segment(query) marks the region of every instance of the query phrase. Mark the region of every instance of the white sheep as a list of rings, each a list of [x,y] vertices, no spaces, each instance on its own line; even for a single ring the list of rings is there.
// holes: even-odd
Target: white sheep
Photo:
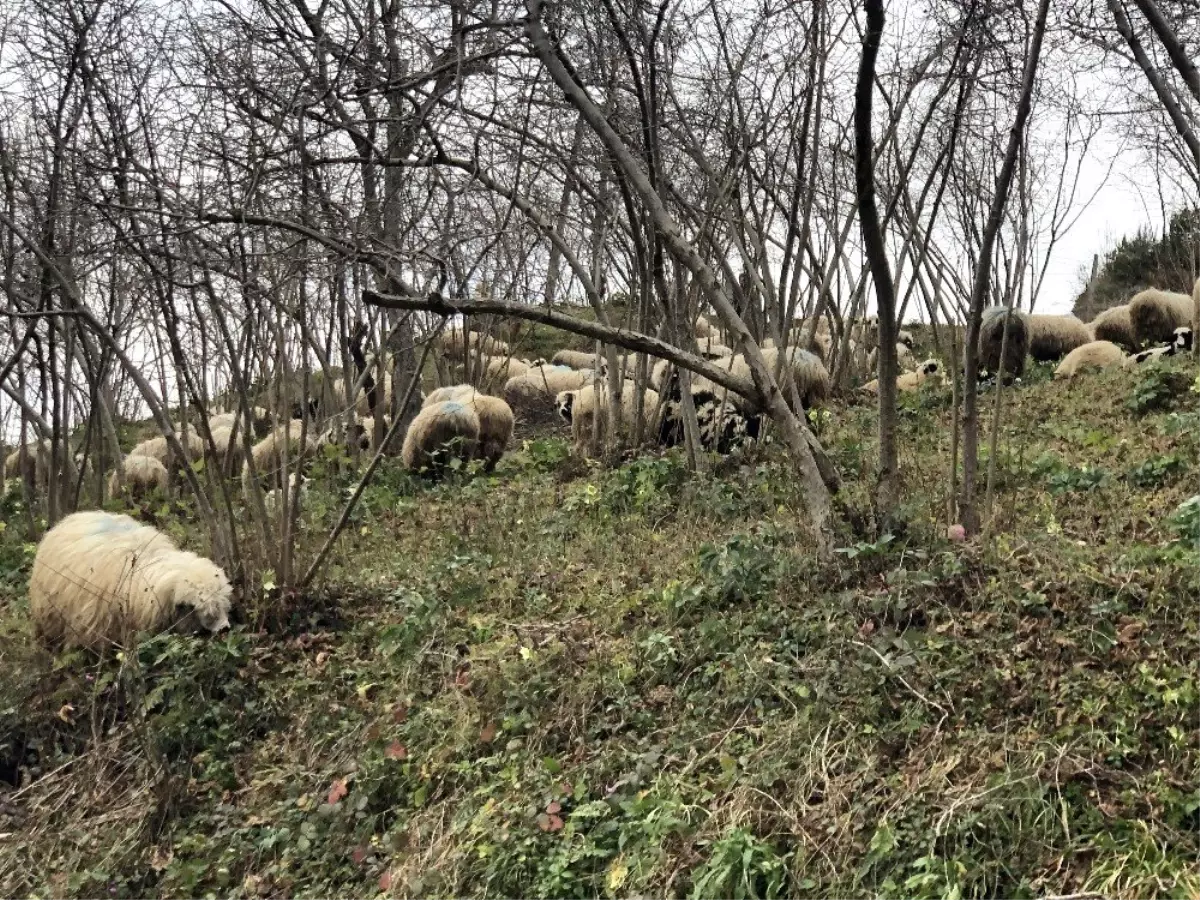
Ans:
[[[477,456],[485,461],[485,471],[492,471],[507,447],[515,425],[515,419],[511,407],[501,398],[486,394],[466,383],[437,389],[430,394],[423,403],[423,408],[439,403],[450,401],[462,403],[471,407],[479,419],[480,426]]]
[[[282,484],[285,451],[289,469],[295,470],[303,451],[307,454],[315,449],[316,443],[310,435],[306,433],[304,444],[301,444],[302,420],[292,420],[280,426],[252,448],[251,454],[255,471],[264,484],[276,488]],[[248,497],[252,489],[250,460],[246,460],[242,470],[243,486]]]
[[[551,359],[551,364],[557,366],[565,366],[577,370],[592,369],[596,368],[596,354],[592,352],[587,352],[568,349],[561,349],[554,354]]]
[[[571,426],[574,446],[577,453],[586,455],[591,445],[592,436],[595,431],[599,442],[602,446],[608,433],[609,421],[608,385],[601,382],[577,390],[560,392],[556,399],[556,404],[560,417]],[[621,399],[621,418],[623,431],[633,433],[636,425],[637,405],[637,390],[632,381],[626,380],[622,386]],[[651,389],[646,389],[643,394],[642,433],[647,436],[655,436],[658,424],[655,418],[659,408],[659,394]]]
[[[121,463],[110,475],[108,482],[108,494],[115,498],[126,490],[133,499],[140,499],[157,490],[165,496],[169,491],[169,475],[165,465],[151,457],[129,455],[124,458]]]
[[[1071,351],[1093,340],[1091,330],[1083,322],[1073,315],[1045,315],[1035,314],[1028,316],[1029,334],[1029,353],[1036,361],[1043,362],[1060,360]]]
[[[1090,324],[1093,341],[1107,341],[1118,345],[1128,351],[1136,350],[1138,346],[1128,304],[1122,304],[1101,311]]]
[[[471,405],[454,400],[447,400],[424,406],[408,428],[402,448],[401,458],[404,467],[412,471],[425,471],[434,476],[439,475],[457,459],[465,462],[475,457],[478,450],[481,427],[479,417]]]
[[[30,607],[37,635],[49,644],[97,649],[111,642],[125,646],[138,631],[159,631],[176,623],[189,622],[213,633],[228,627],[232,590],[224,571],[210,560],[177,548],[166,535],[125,515],[88,510],[64,518],[42,538],[36,553],[28,590]]]
[[[1129,309],[1133,331],[1139,347],[1172,341],[1175,328],[1192,324],[1195,306],[1193,297],[1180,293],[1170,292],[1151,288],[1138,293],[1130,300]]]
[[[1113,342],[1104,340],[1090,342],[1071,351],[1061,362],[1054,373],[1055,379],[1069,379],[1084,371],[1095,369],[1102,369],[1122,364],[1126,357],[1124,351]]]
[[[288,502],[291,503],[296,491],[299,490],[299,502],[303,507],[308,495],[308,485],[309,479],[301,473],[294,472],[289,475],[288,482]],[[283,507],[283,487],[276,487],[267,492],[264,496],[264,507],[269,516],[275,517]]]

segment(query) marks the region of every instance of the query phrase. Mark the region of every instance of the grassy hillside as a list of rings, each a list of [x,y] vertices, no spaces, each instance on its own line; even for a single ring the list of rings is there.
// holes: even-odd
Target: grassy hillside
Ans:
[[[958,545],[943,540],[949,416],[946,391],[906,398],[902,414],[907,534],[870,544],[843,526],[833,564],[814,561],[792,472],[773,443],[691,476],[675,455],[648,455],[608,471],[570,461],[562,437],[531,439],[495,472],[430,488],[389,467],[367,494],[322,589],[304,597],[252,596],[234,633],[217,640],[161,635],[119,659],[51,658],[32,644],[23,589],[33,551],[12,528],[0,533],[0,775],[18,787],[0,787],[0,893],[84,896],[722,896],[1026,897],[1091,890],[1115,897],[1195,897],[1200,890],[1200,687],[1197,674],[1200,508],[1174,513],[1200,482],[1200,421],[1195,368],[1186,361],[1143,372],[1105,372],[1067,387],[1039,372],[1006,398],[989,539]],[[865,515],[875,449],[873,408],[835,405],[818,429],[846,479],[844,521]],[[317,486],[306,514],[303,559],[321,542],[349,474]],[[177,521],[171,531],[203,550],[192,525]]]

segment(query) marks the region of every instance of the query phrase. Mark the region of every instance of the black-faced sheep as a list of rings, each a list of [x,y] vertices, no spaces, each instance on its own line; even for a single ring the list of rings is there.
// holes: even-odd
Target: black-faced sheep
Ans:
[[[1129,307],[1133,331],[1139,347],[1144,347],[1148,344],[1158,344],[1172,341],[1175,328],[1191,325],[1194,312],[1194,299],[1186,294],[1163,291],[1151,288],[1140,292],[1130,300]]]
[[[983,311],[979,337],[979,364],[982,370],[999,374],[1001,370],[1001,347],[1005,347],[1005,357],[1003,361],[1003,373],[1006,379],[1023,376],[1029,351],[1030,331],[1027,313],[1016,310],[1010,311],[1003,307],[989,307]],[[1004,336],[1007,331],[1008,338],[1005,344]]]
[[[140,499],[157,490],[166,495],[169,490],[169,479],[168,472],[161,462],[150,457],[130,455],[125,457],[120,464],[110,475],[108,482],[108,492],[111,497],[118,497],[124,490],[134,499]]]
[[[1189,326],[1182,326],[1174,330],[1173,340],[1160,346],[1140,351],[1128,357],[1124,363],[1125,367],[1130,368],[1149,362],[1155,361],[1189,352],[1192,348],[1193,331]]]
[[[695,408],[702,449],[726,455],[740,445],[757,440],[761,432],[762,414],[744,412],[724,396],[724,388],[720,394],[713,391],[706,379],[694,378],[690,391]],[[678,372],[674,370],[667,386],[667,394],[657,439],[663,447],[680,446],[685,440],[681,393]]]
[[[574,446],[577,454],[588,455],[594,431],[601,446],[608,435],[609,421],[608,386],[604,383],[597,383],[577,390],[560,392],[556,399],[559,414],[571,427]],[[622,385],[621,402],[622,431],[633,434],[636,426],[637,404],[637,391],[633,382],[627,381]],[[643,393],[642,434],[646,436],[654,436],[658,430],[655,416],[659,408],[659,394],[650,388]]]
[[[902,393],[909,393],[920,389],[926,382],[940,380],[942,373],[940,361],[934,359],[928,359],[922,363],[913,371],[903,373],[897,377],[896,382],[897,390]],[[873,394],[878,394],[878,379],[874,379],[862,386],[860,390]]]
[[[98,649],[108,643],[125,644],[138,632],[159,630],[184,622],[215,633],[227,627],[232,591],[225,573],[211,561],[176,547],[166,535],[129,517],[95,510],[68,515],[46,534],[38,546],[28,587],[30,607],[37,635],[48,644]]]
[[[1194,346],[1194,334],[1193,329],[1189,326],[1181,326],[1175,330],[1173,343],[1177,352],[1190,352]]]
[[[1035,361],[1044,362],[1060,360],[1071,351],[1093,340],[1091,330],[1083,322],[1073,315],[1043,315],[1036,314],[1028,316],[1029,332],[1029,352]]]
[[[557,417],[554,401],[556,396],[564,390],[575,390],[590,384],[596,377],[594,370],[577,370],[562,366],[544,365],[531,368],[526,374],[508,379],[503,388],[503,398],[524,421],[553,422]]]
[[[436,477],[452,466],[454,460],[465,462],[475,457],[479,447],[480,427],[479,416],[471,405],[454,400],[433,403],[422,408],[409,427],[403,444],[401,457],[403,465],[412,472],[424,471]]]
[[[1113,342],[1104,340],[1090,342],[1073,350],[1061,361],[1054,374],[1055,379],[1069,379],[1084,371],[1105,368],[1122,364],[1126,357],[1124,351]]]
[[[1096,316],[1090,324],[1093,340],[1113,342],[1127,351],[1135,351],[1138,346],[1130,314],[1129,304],[1122,304],[1104,310]]]

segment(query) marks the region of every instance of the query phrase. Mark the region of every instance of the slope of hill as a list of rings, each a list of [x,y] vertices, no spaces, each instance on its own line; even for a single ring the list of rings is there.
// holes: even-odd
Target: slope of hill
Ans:
[[[945,540],[944,494],[949,464],[948,391],[906,398],[902,414],[907,534],[871,543],[844,526],[835,563],[817,563],[799,518],[795,481],[775,444],[690,476],[676,456],[644,456],[610,471],[579,465],[559,438],[528,441],[496,471],[430,488],[390,468],[367,492],[324,588],[308,597],[250,597],[236,632],[218,640],[163,635],[116,659],[53,658],[33,646],[23,591],[33,549],[10,529],[0,533],[0,778],[0,892],[5,895],[136,896],[724,896],[1028,897],[1093,890],[1112,897],[1196,896],[1200,829],[1200,687],[1197,676],[1200,507],[1179,506],[1198,489],[1200,427],[1195,366],[1189,359],[1152,370],[1109,372],[1066,385],[1047,382],[1044,369],[1005,398],[989,538],[959,545]],[[866,515],[873,457],[874,409],[860,404],[818,415],[819,433],[846,477],[844,522]],[[313,489],[300,558],[320,544],[348,475]],[[170,529],[203,547],[184,520]]]

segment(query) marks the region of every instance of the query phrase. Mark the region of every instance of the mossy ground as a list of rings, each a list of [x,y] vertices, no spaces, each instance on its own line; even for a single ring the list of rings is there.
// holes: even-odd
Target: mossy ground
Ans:
[[[1094,890],[1113,897],[1196,896],[1200,889],[1200,689],[1197,672],[1198,520],[1172,514],[1200,486],[1200,417],[1191,361],[1170,364],[1162,376],[1116,371],[1057,385],[1041,369],[1006,396],[987,537],[964,545],[944,541],[949,444],[948,391],[906,397],[902,411],[906,534],[874,542],[840,524],[835,562],[814,561],[793,474],[772,443],[693,476],[675,455],[641,457],[611,470],[577,464],[560,437],[530,439],[496,470],[429,487],[388,466],[367,492],[319,590],[301,597],[250,597],[240,627],[220,640],[163,635],[116,660],[46,655],[31,640],[23,589],[33,551],[15,525],[0,535],[0,666],[0,775],[19,786],[0,790],[0,894],[104,896],[761,896],[1012,897]],[[847,483],[841,498],[850,519],[866,517],[874,453],[874,409],[836,404],[817,424]],[[326,533],[350,474],[314,485],[298,556],[307,561]],[[184,516],[170,528],[197,547],[204,545]]]

